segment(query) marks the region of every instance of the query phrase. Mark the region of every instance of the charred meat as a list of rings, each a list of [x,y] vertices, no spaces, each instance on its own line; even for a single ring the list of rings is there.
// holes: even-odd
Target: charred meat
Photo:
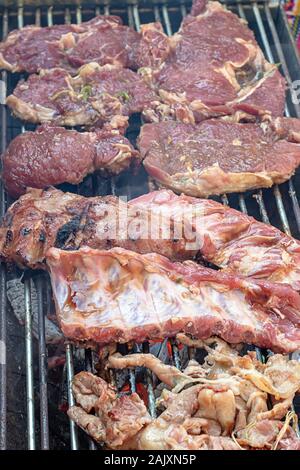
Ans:
[[[51,188],[47,190],[31,189],[11,206],[4,219],[0,231],[0,258],[9,262],[15,262],[21,266],[35,268],[45,268],[45,256],[47,251],[51,246],[65,249],[77,249],[81,246],[89,246],[95,248],[106,249],[112,246],[120,246],[143,253],[157,252],[175,259],[186,259],[194,256],[199,250],[187,247],[184,238],[175,238],[180,231],[181,221],[178,227],[176,222],[162,219],[160,214],[156,214],[127,203],[116,197],[112,196],[86,198],[82,196]],[[155,229],[151,237],[148,232],[151,223]]]
[[[168,190],[155,191],[132,200],[127,203],[113,196],[87,198],[52,188],[44,191],[36,189],[30,190],[11,206],[4,217],[0,230],[0,258],[8,262],[15,262],[21,266],[36,268],[44,267],[46,251],[52,247],[67,249],[77,249],[83,246],[94,248],[103,249],[119,246],[141,253],[155,252],[174,260],[187,260],[199,255],[209,262],[227,271],[255,278],[290,284],[295,290],[300,290],[300,242],[270,225],[264,224],[247,215],[212,200],[194,198],[184,195],[178,196]]]
[[[147,209],[171,220],[184,222],[183,237],[190,242],[195,240],[198,247],[198,253],[207,261],[227,271],[259,279],[267,279],[274,282],[290,284],[295,290],[300,290],[300,245],[299,241],[285,234],[273,226],[259,222],[252,217],[212,200],[199,199],[183,195],[177,196],[170,190],[162,190],[150,193],[130,201],[130,204],[143,209]],[[185,247],[195,246],[190,243]],[[187,254],[192,254],[189,250]]]

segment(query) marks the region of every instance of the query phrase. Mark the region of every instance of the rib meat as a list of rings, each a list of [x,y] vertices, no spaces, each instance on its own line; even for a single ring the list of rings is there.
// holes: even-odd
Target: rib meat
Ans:
[[[103,249],[119,246],[142,253],[155,252],[174,260],[186,260],[198,255],[218,267],[247,276],[282,283],[287,283],[300,291],[300,242],[270,225],[264,224],[247,215],[223,205],[215,201],[175,195],[172,191],[164,190],[153,192],[132,200],[128,204],[112,196],[87,198],[82,196],[63,192],[52,188],[48,190],[31,189],[11,206],[4,217],[0,230],[0,258],[9,262],[15,262],[22,266],[37,268],[44,267],[45,254],[48,248],[52,247],[77,249],[82,246]]]
[[[64,251],[53,248],[47,252],[47,263],[51,276],[51,280],[57,315],[62,331],[67,338],[84,343],[108,344],[114,342],[125,343],[131,341],[142,342],[148,339],[160,339],[174,336],[180,332],[187,333],[199,338],[206,338],[216,335],[231,343],[245,342],[277,351],[292,352],[300,347],[300,295],[289,286],[257,280],[251,280],[202,267],[191,261],[185,264],[173,263],[166,258],[156,254],[141,255],[119,248],[106,251],[93,250],[87,247],[77,251]]]
[[[74,130],[70,130],[60,127],[50,126],[45,124],[33,132],[26,132],[17,136],[8,146],[2,157],[3,165],[3,171],[2,176],[7,190],[13,197],[17,197],[25,193],[27,187],[38,188],[44,188],[66,182],[74,184],[80,183],[87,174],[100,170],[116,174],[128,167],[131,162],[137,158],[138,153],[133,148],[128,140],[116,131],[102,130],[95,132],[85,132],[81,133]]]
[[[160,214],[156,215],[127,204],[117,197],[111,196],[87,198],[51,188],[47,190],[31,189],[11,206],[3,220],[0,230],[0,258],[9,262],[13,261],[20,265],[35,268],[44,268],[45,256],[48,249],[53,246],[66,249],[76,249],[82,246],[105,249],[114,246],[120,246],[143,253],[152,252],[158,252],[175,259],[185,259],[191,257],[197,253],[197,249],[187,251],[186,241],[182,238],[175,240],[175,232],[179,234],[180,228],[175,229],[177,223],[172,223],[168,220],[161,220]],[[152,239],[147,231],[151,222],[156,229]]]
[[[138,143],[146,170],[157,182],[177,192],[182,192],[191,196],[202,197],[230,192],[245,191],[251,189],[271,186],[276,183],[282,183],[291,177],[300,162],[300,138],[296,143],[288,141],[286,136],[274,130],[274,125],[247,123],[236,123],[215,119],[211,119],[195,125],[170,121],[153,124],[146,124],[142,127]],[[291,118],[291,122],[300,130],[300,120]],[[283,118],[277,118],[278,122]]]
[[[168,41],[162,30],[161,25],[157,23],[147,25],[148,33],[142,28],[140,34],[127,26],[122,25],[122,19],[116,16],[104,16],[100,15],[89,21],[80,24],[56,25],[45,27],[29,26],[10,32],[6,39],[0,45],[0,67],[13,72],[21,72],[36,73],[43,69],[50,69],[56,67],[62,67],[73,73],[81,66],[89,62],[96,62],[100,65],[112,64],[130,68],[135,70],[144,65],[154,65],[158,66],[168,51],[169,46]],[[156,43],[156,47],[149,42],[149,29],[152,41]]]
[[[118,116],[127,117],[134,113],[142,112],[145,106],[152,106],[152,102],[157,99],[155,94],[139,75],[130,70],[113,65],[100,66],[96,63],[90,63],[81,68],[77,76],[73,77],[64,69],[58,68],[43,71],[38,75],[31,75],[26,81],[20,80],[12,95],[8,96],[6,103],[11,108],[15,115],[21,119],[35,123],[51,121],[58,125],[74,126],[79,125],[90,125],[94,124],[101,125],[107,122],[111,122],[112,127],[124,127],[124,119],[119,122]]]
[[[148,68],[142,71],[158,90],[162,100],[167,106],[161,106],[158,114],[172,114],[179,120],[198,121],[208,117],[232,114],[238,111],[242,115],[266,115],[271,113],[275,116],[281,116],[284,110],[285,82],[275,66],[266,61],[261,50],[255,40],[253,32],[248,28],[244,21],[228,10],[218,2],[202,2],[201,9],[194,8],[191,14],[185,17],[178,32],[170,38],[171,46],[170,54],[159,68]],[[145,112],[149,119],[154,119],[153,112]]]
[[[190,225],[186,222],[182,233],[186,233],[189,241],[196,240],[199,247],[198,253],[207,261],[229,272],[233,272],[258,279],[267,279],[274,282],[287,283],[293,286],[296,290],[300,290],[300,242],[282,232],[273,226],[258,222],[254,218],[215,201],[195,198],[183,195],[177,197],[172,191],[162,190],[144,195],[131,201],[130,204],[140,208],[147,209],[171,220],[182,221],[189,221]],[[195,238],[190,237],[192,232]]]

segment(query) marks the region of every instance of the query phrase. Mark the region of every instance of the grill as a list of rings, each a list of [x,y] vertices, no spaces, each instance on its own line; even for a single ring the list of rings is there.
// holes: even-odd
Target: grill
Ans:
[[[45,338],[45,315],[51,312],[51,292],[47,275],[43,273],[24,273],[24,286],[25,329],[18,325],[9,307],[6,296],[6,281],[22,274],[17,270],[7,270],[6,266],[0,265],[0,448],[26,448],[31,449],[68,448],[75,449],[84,448],[97,449],[96,445],[89,439],[81,434],[73,422],[69,422],[64,414],[57,409],[62,395],[72,405],[71,381],[75,370],[85,368],[91,371],[95,370],[92,351],[77,350],[70,344],[65,344],[66,362],[63,372],[47,372],[47,348]],[[10,2],[0,1],[0,32],[3,38],[12,29],[30,24],[47,25],[86,21],[98,14],[115,14],[121,16],[124,22],[139,30],[141,24],[153,21],[161,21],[168,36],[176,31],[182,19],[189,10],[191,2],[182,1],[158,2],[129,0],[125,2],[99,2],[95,5],[83,1],[81,6],[56,2],[49,6],[41,5],[37,2],[24,2],[24,6],[16,7]],[[293,81],[299,79],[300,62],[282,8],[279,3],[266,1],[227,1],[227,6],[241,17],[247,20],[267,58],[270,62],[279,63],[279,68],[284,75],[290,88]],[[220,199],[223,203],[250,214],[266,223],[271,223],[287,233],[299,238],[300,232],[300,210],[299,203],[300,173],[298,172],[290,181],[270,189],[240,194],[223,195]],[[91,175],[80,186],[70,188],[82,194],[107,194],[126,195],[131,198],[148,191],[150,186],[142,169],[133,186],[129,173],[107,180]],[[21,123],[11,117],[6,108],[1,105],[1,146],[2,152],[14,136],[26,129]],[[196,351],[179,350],[174,341],[165,341],[161,344],[152,346],[150,351],[180,367],[184,353],[191,357]],[[139,372],[129,370],[124,380],[124,373],[111,372],[111,381],[118,386],[127,381],[130,391],[136,391],[137,386],[136,377]],[[150,415],[155,416],[154,378],[149,371],[144,371],[143,379],[148,395]],[[37,292],[38,320],[38,342],[33,339],[32,303],[33,285]],[[2,71],[2,79],[6,86],[8,95],[21,77]],[[300,117],[300,107],[292,102],[289,89],[285,110],[287,116]],[[0,213],[2,217],[11,202],[1,184],[0,191]],[[140,123],[133,119],[128,130],[129,137],[133,142],[137,135]],[[133,346],[135,351],[148,352],[150,347],[148,343]],[[264,360],[266,352],[257,350],[260,359]],[[122,346],[121,351],[126,352],[126,347]],[[58,434],[57,428],[63,429]]]

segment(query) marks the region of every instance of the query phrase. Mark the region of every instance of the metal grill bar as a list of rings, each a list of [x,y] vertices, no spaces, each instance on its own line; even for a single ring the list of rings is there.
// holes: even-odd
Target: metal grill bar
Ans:
[[[27,441],[29,450],[33,450],[36,448],[35,423],[34,389],[33,359],[33,354],[32,347],[33,349],[32,332],[32,316],[31,293],[31,279],[25,279],[24,284],[25,315],[25,344],[26,366],[26,387],[27,397],[26,401],[27,409]],[[23,7],[18,7],[18,28],[22,28],[24,25],[24,17],[23,15],[24,11]],[[25,128],[22,124],[21,132],[25,132]]]
[[[6,293],[6,267],[1,263],[0,270],[0,450],[5,450],[7,441],[6,437],[7,423],[7,374],[6,353],[7,343],[6,320],[7,322],[6,313],[7,306]],[[1,151],[3,152],[6,147],[7,139],[6,132],[7,124],[6,107],[2,105],[1,114],[1,124],[2,128],[1,137]],[[0,214],[1,220],[6,210],[4,186],[1,179],[0,181],[0,193],[1,197],[0,206]],[[3,15],[3,39],[8,34],[8,12],[6,8]],[[7,72],[3,71],[1,75],[2,80],[6,89],[7,85]]]
[[[265,11],[268,22],[277,53],[285,76],[290,87],[292,82],[291,78],[287,64],[280,42],[270,9],[268,5],[265,5]],[[300,209],[298,199],[297,199],[292,178],[288,181],[289,187],[289,194],[291,198],[296,221],[298,230],[300,234]],[[293,107],[296,115],[300,119],[300,112],[299,105],[293,103]],[[287,117],[291,116],[290,110],[287,103],[285,107],[285,113]]]
[[[66,354],[67,376],[67,383],[68,399],[68,403],[70,407],[75,405],[72,389],[72,381],[74,376],[73,353],[73,348],[71,344],[66,344]],[[70,434],[71,450],[78,450],[78,438],[77,427],[73,421],[69,419],[70,427]]]
[[[259,190],[257,194],[255,196],[256,200],[258,203],[261,216],[262,219],[264,223],[270,223],[266,208],[263,199],[263,195],[262,190]]]
[[[93,356],[91,350],[85,350],[85,369],[90,372],[93,373],[95,373],[95,369],[94,365]],[[88,438],[89,448],[91,450],[97,450],[97,446],[93,440],[94,439]]]
[[[152,374],[148,369],[146,372],[146,379],[148,395],[149,405],[148,404],[149,412],[152,418],[156,418],[157,413],[156,415],[155,397],[154,393],[153,382]],[[149,343],[145,342],[142,347],[143,353],[149,353]]]
[[[260,9],[255,1],[253,4],[253,10],[258,28],[262,41],[264,48],[265,55],[269,62],[274,63],[274,59],[270,45],[267,36],[266,32],[261,16]],[[284,231],[290,236],[291,232],[286,214],[279,187],[278,185],[275,185],[273,190],[278,210],[281,220],[282,226]],[[243,7],[240,5],[241,9]]]
[[[25,312],[25,337],[26,359],[26,379],[27,401],[27,430],[28,450],[34,450],[36,446],[35,441],[35,420],[34,397],[34,388],[33,365],[32,340],[32,315],[31,306],[30,283],[30,279],[25,279],[24,286]]]
[[[40,415],[41,437],[41,450],[49,450],[49,429],[48,406],[48,401],[47,368],[47,350],[45,336],[45,318],[43,308],[43,288],[45,279],[41,277],[37,279],[36,285],[38,301],[38,316],[39,338],[39,379],[40,401]]]
[[[40,416],[41,438],[41,450],[49,450],[49,428],[48,405],[48,393],[47,374],[48,370],[47,363],[47,350],[45,336],[45,317],[43,307],[43,288],[46,281],[44,277],[42,277],[37,279],[36,285],[38,301],[38,317],[39,339],[39,381],[40,403]],[[35,14],[35,22],[37,26],[41,26],[41,13],[40,8],[37,8]]]

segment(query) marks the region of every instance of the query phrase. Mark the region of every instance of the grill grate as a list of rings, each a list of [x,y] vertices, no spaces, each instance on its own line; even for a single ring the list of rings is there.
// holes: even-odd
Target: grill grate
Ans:
[[[26,400],[26,408],[19,415],[25,415],[27,430],[25,447],[49,449],[53,440],[49,431],[50,420],[48,395],[52,384],[48,377],[47,364],[47,348],[45,340],[45,316],[51,309],[48,280],[45,274],[25,276],[24,287],[25,313],[25,363],[18,375],[25,374]],[[1,32],[3,39],[10,30],[30,24],[46,26],[58,23],[65,23],[85,21],[99,14],[119,14],[125,22],[139,31],[141,23],[160,20],[169,36],[177,30],[182,19],[186,15],[191,2],[177,1],[165,3],[145,2],[116,5],[94,6],[87,5],[63,7],[59,5],[52,7],[21,7],[14,9],[0,8]],[[275,63],[280,62],[280,68],[289,85],[299,77],[299,63],[283,12],[279,6],[271,7],[268,1],[241,1],[226,2],[233,11],[249,22],[268,60]],[[299,200],[296,190],[299,186],[299,171],[290,181],[274,188],[236,195],[223,195],[220,199],[223,203],[250,214],[266,223],[272,223],[287,233],[299,238],[300,232],[300,213]],[[10,313],[7,308],[6,291],[6,280],[8,276],[17,276],[18,272],[7,272],[6,267],[1,264],[0,272],[0,448],[12,447],[7,427],[9,421],[11,396],[7,393],[9,383],[14,372],[8,368],[10,357],[5,360],[5,350],[9,351],[13,338],[8,331]],[[146,175],[142,171],[138,183],[132,186],[129,175],[112,178],[110,182],[104,181],[98,176],[89,177],[88,182],[72,189],[84,194],[88,185],[94,194],[126,194],[130,198],[147,191],[148,187]],[[2,152],[14,136],[26,129],[10,116],[5,107],[1,105],[1,146]],[[74,355],[74,347],[70,344],[66,344],[66,388],[69,406],[73,404],[71,385],[76,359]],[[38,321],[39,339],[37,349],[33,340],[31,310],[31,290],[33,282],[37,290],[38,300]],[[149,412],[155,417],[155,406],[153,377],[149,370],[146,375],[146,386],[149,398]],[[81,440],[74,422],[70,422],[69,445],[74,450],[81,446]],[[11,202],[0,180],[0,218]],[[285,115],[300,117],[300,105],[294,105],[288,92]],[[20,77],[13,76],[4,71],[1,77],[10,93]],[[171,341],[173,363],[180,369],[181,363],[181,356],[175,341]],[[85,351],[85,366],[87,370],[94,371],[93,356],[90,351]],[[136,391],[136,375],[134,371],[128,371],[129,384],[132,392]],[[137,134],[139,123],[134,121],[127,132],[133,141]],[[135,351],[149,352],[149,343],[134,346]],[[111,372],[111,382],[118,382],[117,373]],[[91,449],[98,448],[90,438],[87,445]],[[167,342],[164,341],[157,353],[162,354]],[[38,358],[38,368],[34,364],[35,353]],[[263,360],[262,352],[257,349],[258,356]],[[188,356],[193,357],[194,351],[190,349]]]

